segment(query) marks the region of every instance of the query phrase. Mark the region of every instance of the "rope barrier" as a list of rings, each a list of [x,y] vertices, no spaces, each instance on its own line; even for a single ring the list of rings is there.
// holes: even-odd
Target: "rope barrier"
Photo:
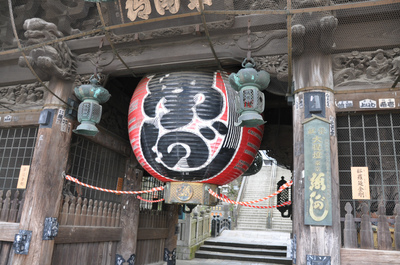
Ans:
[[[243,206],[255,208],[262,209],[276,208],[291,204],[291,201],[286,202],[279,205],[271,206],[262,206],[248,205],[263,201],[275,196],[281,192],[285,189],[293,185],[293,181],[289,181],[280,187],[278,191],[266,197],[254,201],[242,202],[237,202],[220,196],[211,189],[209,189],[209,193],[213,196],[225,202],[233,204],[238,204]],[[124,191],[112,190],[98,187],[94,186],[81,182],[76,178],[69,175],[64,174],[65,178],[70,181],[77,183],[79,185],[89,188],[105,192],[108,192],[118,194],[140,194],[147,193],[164,190],[163,186],[153,188],[149,190],[139,191]],[[151,201],[153,200],[147,200],[138,195],[137,199],[151,203],[154,203],[164,201],[164,199],[157,200]]]
[[[228,198],[224,198],[220,196],[211,189],[209,189],[209,193],[213,196],[225,202],[233,204],[238,204],[247,207],[249,207],[261,209],[265,209],[276,208],[288,205],[292,204],[291,203],[291,201],[286,202],[279,205],[271,206],[262,206],[248,205],[250,204],[257,203],[268,199],[280,193],[285,189],[293,185],[293,181],[291,180],[286,183],[280,187],[278,191],[264,198],[253,201],[243,202],[239,202],[233,201]]]
[[[157,203],[163,201],[164,201],[164,199],[154,200],[149,200],[145,199],[138,195],[137,194],[137,199],[147,202],[152,203]]]
[[[282,207],[291,204],[291,201],[285,202],[279,205],[269,206],[258,206],[246,204],[242,202],[239,202],[233,201],[229,199],[224,198],[220,196],[216,193],[210,189],[209,188],[209,193],[213,196],[225,202],[233,204],[238,204],[247,207],[255,208],[260,209],[266,209]]]
[[[149,190],[141,191],[123,191],[113,190],[101,188],[80,182],[79,180],[69,175],[65,175],[65,178],[80,185],[93,189],[101,191],[119,194],[140,194],[147,193],[164,190],[164,188],[163,186],[157,187],[155,187]]]
[[[252,204],[267,200],[277,195],[283,191],[285,189],[293,185],[293,181],[291,180],[290,180],[279,188],[279,190],[272,194],[266,197],[252,201],[242,202],[244,204]]]

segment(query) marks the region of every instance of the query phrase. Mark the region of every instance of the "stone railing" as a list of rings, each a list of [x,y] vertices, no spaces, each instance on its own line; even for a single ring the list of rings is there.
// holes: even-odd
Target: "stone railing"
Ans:
[[[185,214],[185,219],[179,219],[178,225],[179,229],[178,239],[177,246],[177,259],[186,260],[194,258],[195,252],[201,245],[206,239],[210,237],[210,216],[209,212],[203,211],[198,212],[194,211],[190,214]]]

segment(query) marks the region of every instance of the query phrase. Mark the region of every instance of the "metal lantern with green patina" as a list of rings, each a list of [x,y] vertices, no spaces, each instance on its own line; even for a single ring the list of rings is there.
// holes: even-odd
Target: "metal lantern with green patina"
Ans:
[[[255,63],[253,59],[247,60],[246,58],[241,65],[245,68],[240,70],[237,74],[233,73],[229,76],[229,80],[232,87],[239,92],[236,102],[237,111],[238,111],[240,115],[236,124],[234,125],[244,127],[255,127],[265,123],[261,115],[264,110],[265,104],[265,98],[262,91],[268,87],[270,80],[270,74],[262,70],[258,72],[254,69]]]
[[[97,78],[93,75],[90,79],[90,84],[85,84],[75,88],[74,90],[76,97],[82,101],[78,109],[78,120],[81,124],[74,130],[74,134],[75,133],[88,136],[94,136],[99,132],[95,125],[99,123],[101,118],[102,111],[102,107],[100,104],[107,102],[111,96],[107,90],[103,86],[98,85],[99,80],[98,76]]]

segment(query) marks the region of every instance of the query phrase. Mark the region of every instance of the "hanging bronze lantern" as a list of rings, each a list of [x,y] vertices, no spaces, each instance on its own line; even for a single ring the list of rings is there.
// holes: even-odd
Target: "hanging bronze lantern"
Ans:
[[[91,84],[84,84],[78,87],[75,87],[74,91],[77,98],[84,102],[79,105],[78,112],[78,120],[81,124],[72,132],[79,134],[89,136],[94,136],[99,132],[95,125],[99,123],[101,118],[102,111],[102,107],[100,104],[107,102],[111,96],[107,90],[103,86],[98,85],[99,77],[96,78],[94,75],[90,79]]]
[[[236,102],[237,111],[240,115],[236,124],[234,125],[244,127],[255,127],[265,123],[261,115],[264,110],[265,104],[265,98],[262,91],[268,87],[270,80],[270,74],[262,70],[258,72],[254,69],[255,63],[252,58],[249,60],[245,59],[241,65],[245,68],[240,70],[237,74],[233,73],[228,77],[232,88],[239,92]]]

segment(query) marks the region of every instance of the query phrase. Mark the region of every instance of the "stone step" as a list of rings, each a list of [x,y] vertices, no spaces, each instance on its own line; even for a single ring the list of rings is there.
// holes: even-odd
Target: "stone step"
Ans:
[[[266,220],[267,218],[267,216],[261,216],[247,215],[243,215],[238,218],[238,222],[239,220],[240,219],[247,220],[256,220],[261,219]]]
[[[237,228],[241,230],[254,231],[267,231],[269,230],[265,227],[254,227],[250,228],[246,227],[239,227]],[[289,231],[284,230],[280,231],[282,230],[278,230],[276,231],[287,232],[291,232]]]
[[[266,223],[266,222],[255,223],[251,223],[241,222],[242,223],[238,223],[237,228],[238,226],[238,229],[243,227],[246,228],[246,227],[250,229],[251,228],[267,228]]]
[[[284,246],[249,244],[234,242],[215,242],[205,241],[205,244],[196,252],[195,256],[196,258],[213,259],[236,260],[240,261],[244,261],[265,262],[277,264],[292,264],[292,260],[287,258],[286,257],[286,247]]]
[[[255,218],[267,218],[268,215],[263,213],[256,213],[246,212],[242,212],[240,213],[239,213],[238,217],[241,218],[245,218],[250,217],[254,219]]]
[[[268,214],[268,211],[265,209],[260,209],[248,207],[243,207],[238,210],[241,212],[255,212],[255,213],[259,212],[263,213]]]
[[[241,201],[254,201],[265,197],[269,195],[271,189],[269,185],[271,184],[270,176],[272,171],[272,167],[263,167],[259,173],[255,175],[249,177],[248,181],[246,182],[246,186]],[[262,230],[266,229],[267,222],[267,218],[269,214],[268,209],[260,209],[242,206],[239,209],[237,224],[239,229],[244,229],[249,230],[253,229]],[[267,200],[254,204],[256,206],[266,206],[270,204],[270,201]],[[275,183],[271,183],[274,185],[275,187]]]
[[[248,220],[257,219],[265,219],[269,216],[265,215],[262,215],[250,214],[240,214],[239,217],[241,219],[250,219]]]
[[[208,251],[212,251],[229,253],[229,252],[245,254],[256,255],[272,255],[277,256],[286,257],[286,250],[284,249],[274,249],[258,248],[258,246],[244,247],[227,246],[219,245],[208,245],[206,244],[202,246],[201,245],[200,250]]]
[[[200,250],[195,253],[195,258],[212,259],[234,260],[245,261],[262,262],[266,263],[285,264],[292,264],[292,260],[284,257],[271,256],[263,255],[252,255],[244,254],[228,253],[209,251],[204,251]]]
[[[255,218],[251,219],[250,218],[246,219],[238,219],[237,223],[240,224],[249,224],[247,225],[255,224],[259,224],[261,223],[266,224],[267,222],[267,218],[261,218],[253,219]]]

